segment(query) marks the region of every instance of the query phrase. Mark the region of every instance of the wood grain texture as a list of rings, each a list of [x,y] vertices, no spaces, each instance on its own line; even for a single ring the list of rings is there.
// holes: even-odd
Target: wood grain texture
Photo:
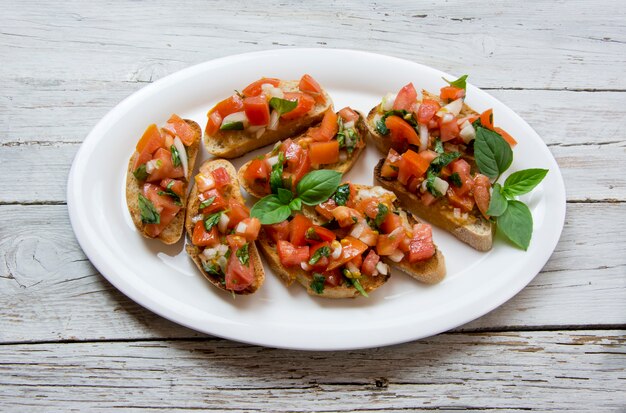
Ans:
[[[0,370],[1,378],[0,407],[41,408],[53,404],[62,405],[64,411],[83,411],[87,409],[147,409],[157,411],[206,409],[212,411],[336,411],[340,412],[426,409],[577,411],[618,411],[626,405],[626,394],[623,390],[626,379],[626,339],[624,330],[569,332],[514,332],[491,334],[444,334],[417,342],[385,348],[343,352],[305,352],[278,350],[249,346],[221,340],[53,344],[0,346]]]
[[[129,300],[106,281],[84,256],[71,231],[65,206],[0,206],[0,343],[63,340],[87,340],[197,337],[201,335],[162,319]],[[626,212],[626,203],[596,203],[592,204],[569,204],[564,232],[553,255],[541,273],[511,301],[483,317],[459,328],[464,331],[515,329],[626,325],[626,240],[622,234],[622,228],[614,225]]]

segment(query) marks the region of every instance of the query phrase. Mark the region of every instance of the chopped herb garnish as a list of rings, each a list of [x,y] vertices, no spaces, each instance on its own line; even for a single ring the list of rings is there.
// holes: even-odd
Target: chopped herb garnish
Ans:
[[[318,273],[314,273],[313,275],[313,279],[310,284],[310,288],[317,294],[322,294],[324,290],[325,279],[324,275]]]
[[[383,135],[387,135],[389,133],[389,129],[387,128],[385,123],[386,119],[390,116],[397,116],[403,119],[412,126],[416,128],[418,124],[414,117],[412,113],[405,110],[392,110],[387,112],[378,120],[376,124],[376,128],[379,133]]]
[[[442,153],[436,158],[431,162],[429,169],[430,169],[437,174],[439,174],[443,168],[453,161],[462,155],[458,152],[449,152],[445,153]]]
[[[330,255],[330,248],[327,246],[322,246],[315,251],[313,255],[309,261],[309,265],[314,265],[323,257],[329,257]]]
[[[378,206],[378,211],[376,216],[374,220],[374,222],[377,228],[381,226],[385,219],[389,211],[387,206],[383,203],[379,203]]]
[[[450,182],[457,187],[461,187],[462,186],[462,182],[460,176],[457,172],[455,172],[451,174],[449,178]]]
[[[434,196],[437,197],[444,195],[436,189],[434,185],[435,180],[437,177],[437,173],[436,173],[429,169],[427,172],[426,185],[427,190]]]
[[[202,267],[206,273],[207,272],[210,275],[216,276],[221,278],[222,276],[223,278],[223,273],[220,266],[219,266],[214,263],[209,263],[208,261],[204,261],[203,263],[202,261]]]
[[[435,142],[435,144],[434,148],[435,152],[439,154],[443,154],[444,152],[443,144],[439,138],[437,138]]]
[[[209,206],[213,203],[216,198],[217,197],[213,196],[205,200],[200,203],[199,208],[201,210],[208,207]]]
[[[272,166],[272,170],[270,174],[270,186],[272,193],[277,193],[279,188],[284,188],[283,177],[283,164],[285,160],[283,151],[278,154],[278,162]]]
[[[236,121],[232,122],[224,123],[220,126],[220,130],[244,130],[244,127],[243,122],[239,121]]]
[[[367,293],[360,283],[360,282],[358,279],[354,278],[348,278],[348,279],[359,293],[363,296],[365,297],[369,297]]]
[[[350,196],[350,185],[348,184],[341,184],[337,189],[335,193],[331,197],[335,202],[338,206],[345,206]]]
[[[221,216],[224,211],[221,211],[210,215],[204,220],[204,224],[206,231],[211,231],[212,228],[219,223]]]
[[[177,148],[173,145],[170,147],[172,162],[174,167],[177,167],[181,165],[181,161],[179,152]]]
[[[141,165],[133,172],[133,174],[138,181],[144,181],[147,179],[148,175],[146,168],[146,164],[145,163]]]
[[[236,255],[242,265],[248,265],[249,261],[249,243],[247,243],[242,246],[236,251]]]
[[[174,192],[173,192],[172,188],[175,183],[174,179],[168,183],[168,184],[165,191],[159,191],[156,193],[160,196],[166,195],[171,197],[176,205],[178,206],[182,206],[182,203],[179,195]]]
[[[140,193],[138,196],[138,200],[141,217],[141,222],[148,224],[160,224],[160,215],[151,201],[142,195]]]
[[[277,111],[279,115],[283,115],[290,112],[296,108],[298,104],[298,100],[291,100],[283,99],[275,97],[272,97],[269,102],[270,107]]]

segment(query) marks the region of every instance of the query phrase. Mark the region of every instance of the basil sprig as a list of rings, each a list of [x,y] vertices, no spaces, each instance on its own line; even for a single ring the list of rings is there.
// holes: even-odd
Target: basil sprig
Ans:
[[[514,244],[523,250],[527,250],[532,236],[533,220],[530,209],[522,202],[514,198],[532,191],[544,178],[549,170],[535,168],[518,171],[510,175],[505,181],[503,186],[497,182],[493,185],[490,203],[487,214],[494,218],[498,229],[504,235]],[[477,124],[476,128],[475,155],[476,162],[481,173],[496,181],[508,169],[512,162],[512,151],[508,143],[496,132],[487,129]]]
[[[271,194],[259,200],[252,208],[250,212],[250,216],[258,218],[263,225],[269,225],[281,222],[285,220],[291,215],[291,211],[295,211],[300,210],[303,204],[311,206],[317,205],[325,201],[337,190],[342,176],[340,172],[327,170],[316,170],[306,174],[298,184],[296,188],[296,195],[287,189],[277,190],[278,194]]]
[[[279,115],[283,115],[292,111],[296,108],[298,104],[298,100],[291,100],[283,99],[276,97],[272,97],[269,102],[270,107],[277,111]]]
[[[453,81],[450,81],[445,78],[442,77],[443,80],[447,82],[450,86],[457,87],[465,90],[466,88],[466,80],[468,77],[468,75],[464,75]]]
[[[148,224],[160,224],[160,215],[157,211],[153,203],[148,199],[142,195],[138,193],[138,201],[141,217],[141,222]]]

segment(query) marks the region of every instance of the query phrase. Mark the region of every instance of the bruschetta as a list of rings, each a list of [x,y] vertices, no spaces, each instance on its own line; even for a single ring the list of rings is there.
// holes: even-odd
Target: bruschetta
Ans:
[[[366,146],[365,137],[367,131],[364,118],[357,112],[347,107],[336,113],[330,108],[325,112],[322,122],[317,126],[312,127],[298,137],[290,138],[276,144],[271,152],[262,157],[256,158],[243,165],[239,170],[239,181],[247,192],[255,197],[260,198],[271,193],[275,193],[278,187],[284,187],[293,191],[302,177],[312,170],[323,168],[337,171],[343,174],[347,173],[355,163]]]
[[[464,103],[465,89],[451,85],[442,88],[439,96],[422,90],[423,99],[419,100],[415,89],[411,83],[402,88],[397,95],[387,94],[380,104],[371,110],[367,118],[368,136],[386,156],[374,169],[374,182],[395,192],[403,206],[412,213],[448,231],[467,244],[480,251],[491,250],[495,228],[487,213],[490,201],[491,180],[479,173],[474,155],[474,142],[477,128],[486,128],[500,134],[512,147],[517,142],[502,129],[493,126],[492,110],[479,114]]]
[[[368,294],[384,284],[390,277],[390,264],[422,282],[432,285],[442,280],[445,275],[445,264],[444,257],[432,241],[432,231],[430,225],[418,221],[398,207],[395,194],[382,188],[344,183],[338,187],[335,193],[326,201],[314,207],[304,208],[302,213],[297,213],[280,223],[263,226],[259,240],[259,246],[271,267],[288,286],[296,280],[304,286],[309,294],[329,298],[349,298]]]
[[[274,78],[262,78],[250,84],[242,90],[216,104],[207,114],[208,119],[205,131],[204,142],[207,151],[216,156],[226,158],[236,158],[255,149],[271,144],[300,133],[321,120],[326,110],[333,107],[331,98],[310,75],[306,74],[298,81],[287,81]]]
[[[190,242],[186,247],[187,252],[206,279],[220,289],[240,295],[255,293],[264,281],[264,270],[255,244],[261,225],[258,219],[250,217],[242,196],[234,167],[227,160],[207,160],[200,168],[189,196],[185,226]]]
[[[176,243],[182,236],[189,178],[193,171],[202,136],[200,126],[193,121],[182,119],[174,113],[162,128],[153,123],[146,129],[128,163],[126,183],[126,200],[133,222],[141,234],[148,238],[157,239],[166,244]]]

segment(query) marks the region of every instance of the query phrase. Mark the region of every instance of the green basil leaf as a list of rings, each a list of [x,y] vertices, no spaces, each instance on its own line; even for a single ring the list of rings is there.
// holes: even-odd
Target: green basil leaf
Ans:
[[[481,173],[492,179],[496,178],[501,174],[508,169],[512,162],[513,156],[510,145],[497,133],[482,127],[476,129],[476,137],[474,145],[474,149],[476,162]]]
[[[443,144],[439,138],[438,137],[435,141],[434,151],[439,154],[443,154],[444,152]]]
[[[249,243],[247,243],[242,246],[236,251],[236,256],[239,260],[242,265],[248,265],[249,261]]]
[[[374,222],[377,228],[381,226],[385,219],[389,211],[388,212],[388,207],[384,204],[380,203],[379,205],[378,203],[378,211],[376,216],[374,220]]]
[[[508,204],[507,200],[502,193],[502,187],[499,183],[495,183],[492,190],[490,202],[487,214],[488,215],[496,217],[500,216],[506,211]]]
[[[433,172],[430,168],[427,172],[426,185],[427,190],[435,197],[440,197],[444,195],[436,189],[434,185],[435,178],[437,178],[437,174]]]
[[[272,193],[277,193],[278,189],[284,187],[283,178],[283,164],[285,159],[284,155],[281,151],[278,155],[278,162],[272,166],[272,169],[270,173],[270,186]]]
[[[294,198],[289,204],[289,208],[294,211],[298,211],[301,210],[302,206],[302,201],[298,198]]]
[[[510,200],[506,209],[503,214],[497,217],[497,229],[501,232],[512,242],[523,250],[527,250],[532,236],[533,226],[533,222],[532,215],[528,207],[522,202],[515,200]]]
[[[263,225],[268,225],[281,222],[287,219],[291,213],[290,207],[281,202],[277,195],[268,195],[255,203],[250,212],[251,217],[258,218]]]
[[[279,200],[284,204],[289,204],[290,202],[293,198],[293,193],[289,190],[282,188],[278,188],[277,193]]]
[[[378,133],[382,135],[386,135],[389,133],[389,129],[386,127],[386,123],[385,122],[386,118],[385,117],[381,117],[376,123],[376,129]]]
[[[199,210],[206,208],[212,204],[216,198],[217,197],[213,196],[201,202],[199,206]]]
[[[517,196],[525,194],[533,190],[544,178],[549,171],[545,169],[528,169],[524,170],[518,171],[509,176],[504,183],[504,194],[509,197]]]
[[[138,193],[138,201],[141,217],[141,222],[148,224],[160,224],[160,215],[157,211],[153,203],[148,199],[142,195]]]
[[[464,75],[453,81],[450,81],[442,77],[442,79],[448,83],[451,86],[463,89],[465,90],[466,88],[466,80],[468,77],[468,75]]]
[[[379,133],[386,136],[389,132],[385,122],[389,116],[396,116],[400,117],[409,123],[412,127],[417,127],[417,122],[412,113],[405,110],[392,110],[384,113],[382,117],[376,122],[376,128]]]
[[[348,184],[343,184],[338,187],[336,191],[333,195],[332,198],[338,206],[345,206],[350,196],[350,185]]]
[[[206,231],[211,231],[212,228],[219,223],[221,216],[224,211],[221,211],[210,215],[204,220],[204,224]]]
[[[315,170],[305,175],[297,185],[297,193],[303,204],[311,206],[314,206],[327,200],[337,189],[340,183],[342,175],[340,172],[329,170]]]
[[[431,163],[429,167],[434,173],[439,174],[442,169],[450,163],[460,157],[462,155],[458,152],[448,152],[446,153],[440,153]]]
[[[220,130],[244,130],[244,127],[243,122],[239,121],[236,121],[232,122],[224,123],[220,126]]]
[[[174,167],[177,167],[181,165],[181,161],[179,152],[175,146],[173,144],[170,148],[172,161]]]
[[[305,239],[310,240],[317,241],[321,241],[321,239],[318,234],[314,227],[309,227],[305,233]]]
[[[223,277],[223,273],[220,266],[219,266],[214,263],[206,261],[203,261],[202,264],[204,271],[211,275],[219,277]]]
[[[314,265],[323,257],[329,257],[330,255],[330,248],[327,246],[322,246],[316,250],[310,259],[308,263],[310,265]]]
[[[283,115],[290,112],[296,108],[298,104],[298,100],[293,101],[279,98],[275,97],[272,97],[269,102],[269,105],[281,115]]]
[[[349,277],[349,280],[355,288],[361,295],[365,297],[369,297],[367,293],[364,289],[360,283],[361,282],[357,279],[350,279]]]
[[[148,175],[146,168],[146,164],[145,163],[141,165],[133,172],[133,174],[138,181],[144,181],[147,179]]]
[[[310,288],[317,294],[322,294],[324,290],[325,280],[325,276],[321,274],[317,273],[313,273],[313,278],[310,284]]]
[[[453,172],[448,178],[451,183],[457,187],[461,187],[462,186],[462,182],[460,176],[457,172]]]

